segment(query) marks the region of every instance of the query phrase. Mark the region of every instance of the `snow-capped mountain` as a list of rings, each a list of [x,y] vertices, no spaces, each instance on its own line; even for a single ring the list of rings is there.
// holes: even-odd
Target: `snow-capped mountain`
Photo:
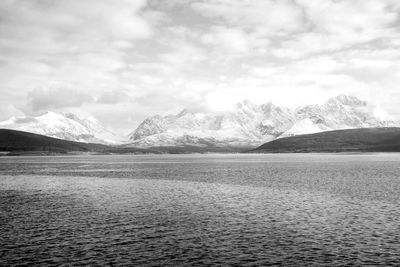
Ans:
[[[109,144],[115,144],[120,143],[121,139],[120,137],[106,129],[103,125],[94,118],[91,117],[87,118],[82,118],[70,113],[65,114],[53,112],[47,112],[39,116],[31,117],[26,116],[24,117],[11,117],[10,119],[0,122],[0,128],[4,128],[29,132],[62,139],[73,141],[98,143]]]
[[[359,128],[383,127],[400,126],[399,122],[390,121],[379,117],[375,115],[375,107],[368,105],[367,101],[362,101],[355,97],[351,96],[347,96],[342,94],[330,99],[321,105],[312,105],[299,108],[294,111],[297,119],[294,126],[279,137],[282,137],[333,130]]]
[[[157,115],[146,119],[129,137],[132,146],[160,146],[193,145],[208,146],[206,145],[221,146],[241,146],[256,145],[261,142],[271,140],[286,130],[290,128],[294,119],[292,113],[287,109],[278,107],[270,103],[264,105],[258,106],[248,101],[244,101],[237,104],[234,111],[227,113],[208,114],[191,112],[186,109],[176,115],[169,115],[164,117]]]
[[[366,102],[352,96],[340,95],[330,99],[321,105],[312,105],[291,109],[277,106],[270,102],[262,105],[256,105],[248,101],[239,102],[234,109],[228,112],[218,113],[207,113],[195,112],[185,109],[176,115],[161,116],[157,115],[145,119],[129,136],[129,141],[117,135],[110,131],[94,118],[83,118],[70,113],[47,112],[39,116],[33,117],[13,117],[5,121],[0,122],[0,128],[19,130],[72,141],[100,143],[107,144],[124,144],[129,147],[182,146],[190,145],[206,147],[210,146],[223,147],[256,146],[275,139],[295,135],[342,129],[378,127],[400,127],[400,122],[388,120],[377,115],[376,109]]]
[[[340,95],[330,99],[321,105],[313,105],[301,107],[294,110],[274,105],[270,102],[262,105],[256,105],[246,100],[237,104],[235,109],[229,112],[221,113],[202,113],[185,110],[176,115],[162,116],[158,115],[148,118],[141,123],[136,130],[129,135],[130,146],[150,147],[155,146],[181,146],[186,145],[209,146],[255,146],[274,139],[294,135],[341,129],[376,127],[400,126],[398,122],[385,120],[374,115],[374,107],[352,96]]]

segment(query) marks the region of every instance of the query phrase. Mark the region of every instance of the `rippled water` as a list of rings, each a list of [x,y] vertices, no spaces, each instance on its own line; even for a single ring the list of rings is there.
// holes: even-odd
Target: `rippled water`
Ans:
[[[284,155],[195,155],[105,156],[31,157],[0,157],[0,266],[21,264],[34,265],[127,265],[160,266],[244,265],[248,266],[283,265],[303,266],[308,265],[326,266],[359,265],[400,265],[400,154],[325,155],[302,154]]]

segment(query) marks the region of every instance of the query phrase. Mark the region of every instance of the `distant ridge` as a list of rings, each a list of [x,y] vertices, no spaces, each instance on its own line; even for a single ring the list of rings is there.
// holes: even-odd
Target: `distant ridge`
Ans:
[[[296,153],[319,152],[400,152],[400,128],[394,127],[389,127],[387,128],[368,128],[358,129],[338,130],[312,134],[308,134],[289,137],[279,139],[266,143],[255,149],[250,151],[254,153]]]
[[[293,109],[277,106],[270,102],[261,105],[257,105],[248,101],[237,103],[236,107],[229,111],[223,112],[192,112],[186,109],[175,115],[160,116],[156,115],[145,119],[129,136],[129,143],[124,146],[141,147],[204,146],[219,147],[256,147],[266,142],[285,137],[344,129],[372,128],[381,127],[400,127],[400,122],[393,120],[379,108],[353,96],[341,94],[327,100],[322,104],[302,106]]]
[[[302,106],[295,108],[289,108],[278,106],[270,102],[258,105],[247,100],[237,103],[235,107],[230,110],[221,112],[205,111],[197,111],[185,109],[175,115],[169,115],[163,116],[157,115],[146,118],[130,135],[124,137],[114,133],[92,116],[80,117],[70,113],[49,112],[36,116],[12,117],[4,121],[0,121],[0,129],[9,129],[27,132],[70,141],[102,144],[120,148],[126,151],[140,148],[156,150],[165,153],[172,151],[176,153],[196,153],[242,151],[257,147],[266,142],[292,136],[344,129],[392,127],[400,127],[400,122],[391,117],[378,107],[352,96],[340,94],[320,104]]]
[[[60,153],[65,153],[74,151],[87,152],[96,152],[105,151],[111,147],[99,144],[84,143],[64,140],[26,132],[14,130],[6,129],[0,129],[0,151],[42,151]]]

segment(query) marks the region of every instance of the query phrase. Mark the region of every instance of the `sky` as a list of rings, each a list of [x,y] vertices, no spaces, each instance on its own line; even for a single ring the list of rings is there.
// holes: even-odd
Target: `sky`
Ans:
[[[184,108],[196,111],[222,111],[231,109],[234,104],[245,99],[261,104],[271,101],[279,105],[290,107],[320,103],[338,94],[349,94],[369,102],[385,110],[396,119],[400,119],[400,1],[395,0],[100,0],[0,0],[0,121],[13,116],[35,116],[47,111],[72,112],[82,115],[92,115],[117,132],[127,133],[135,129],[142,120],[151,115],[177,113]]]

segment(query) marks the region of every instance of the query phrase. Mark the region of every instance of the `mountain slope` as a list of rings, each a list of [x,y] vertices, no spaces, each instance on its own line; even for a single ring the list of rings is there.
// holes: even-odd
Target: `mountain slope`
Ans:
[[[367,104],[368,103],[352,96],[347,96],[342,94],[330,99],[321,105],[312,105],[299,108],[295,110],[295,113],[297,120],[293,127],[279,137],[286,137],[301,134],[314,133],[324,131],[340,129],[362,128],[379,127],[391,127],[400,126],[400,124],[395,122],[382,119],[376,116],[374,107]]]
[[[59,152],[63,153],[73,151],[79,151],[88,152],[93,151],[103,151],[109,148],[108,146],[97,144],[83,143],[63,140],[45,136],[26,132],[6,129],[0,129],[0,151],[40,151]]]
[[[319,152],[400,152],[400,128],[392,127],[390,128],[374,128],[352,129],[331,131],[313,134],[301,135],[290,137],[282,138],[266,143],[250,152],[267,153]]]
[[[13,117],[5,121],[0,122],[0,128],[24,131],[62,139],[72,141],[91,143],[114,144],[120,143],[120,138],[108,130],[93,118],[81,118],[73,114],[64,114],[53,112],[45,112],[47,113],[34,117]]]
[[[101,144],[77,142],[64,140],[27,132],[5,129],[0,129],[0,152],[7,152],[5,153],[0,153],[0,155],[8,152],[12,152],[12,155],[35,154],[45,155],[49,153],[87,152],[107,153],[122,154],[132,154],[155,153],[164,153],[163,150],[154,150],[131,148],[126,148],[119,146],[110,146]],[[169,153],[168,149],[165,153]]]
[[[229,146],[234,147],[257,146],[268,141],[283,137],[341,129],[380,127],[393,127],[400,126],[398,122],[390,121],[376,116],[374,107],[352,96],[339,95],[330,99],[321,105],[313,105],[301,107],[294,110],[277,106],[269,102],[259,106],[248,101],[244,101],[237,104],[235,109],[229,112],[221,113],[207,113],[191,112],[184,110],[176,115],[163,116],[158,115],[145,119],[129,137],[130,146],[148,147],[169,146],[196,146],[203,147],[212,146],[225,147]]]
[[[183,146],[188,145],[205,147],[210,146],[224,147],[228,146],[235,147],[240,147],[255,146],[262,142],[274,139],[291,126],[294,119],[293,114],[287,109],[279,107],[269,103],[259,106],[255,105],[248,101],[244,101],[237,104],[235,110],[225,113],[208,114],[202,113],[195,113],[184,110],[176,115],[169,115],[164,117],[157,115],[147,119],[129,136],[132,146]]]

